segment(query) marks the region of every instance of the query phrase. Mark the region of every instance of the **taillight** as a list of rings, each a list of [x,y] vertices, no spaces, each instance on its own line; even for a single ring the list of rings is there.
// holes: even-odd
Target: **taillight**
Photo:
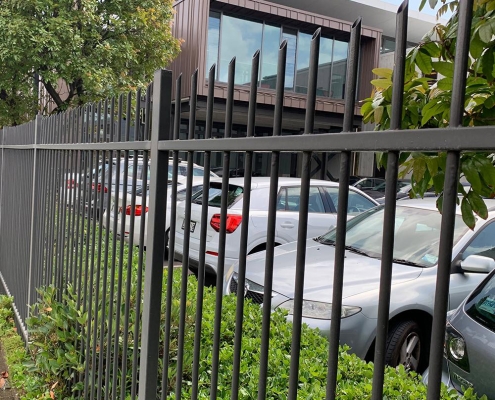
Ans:
[[[98,193],[100,193],[102,189],[102,187],[100,183],[98,183],[98,185],[96,187]],[[106,186],[104,187],[103,188],[104,193],[107,193],[108,192],[108,188]],[[92,186],[92,190],[95,190],[95,186],[93,182]]]
[[[449,360],[451,362],[458,366],[465,371],[468,372],[470,371],[467,350],[465,341],[461,334],[454,329],[450,323],[447,323],[446,327],[444,349],[444,354]]]
[[[233,233],[238,227],[241,224],[242,220],[242,215],[232,214],[227,214],[226,227],[226,233]],[[215,231],[219,232],[220,228],[220,218],[221,218],[220,214],[214,214],[211,219],[210,224],[210,225]]]
[[[134,211],[134,215],[137,216],[141,216],[143,210],[141,205],[136,205]],[[131,207],[130,205],[126,207],[126,215],[131,215]],[[148,212],[148,207],[145,208],[145,213]]]
[[[67,181],[67,188],[70,189],[77,187],[79,185],[74,181],[76,180],[70,179],[68,180]]]

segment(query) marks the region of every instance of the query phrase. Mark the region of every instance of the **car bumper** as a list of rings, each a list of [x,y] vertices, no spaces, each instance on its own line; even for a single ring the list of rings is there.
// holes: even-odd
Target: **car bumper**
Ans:
[[[456,389],[453,385],[451,380],[450,378],[450,374],[447,360],[443,356],[442,367],[442,372],[441,379],[442,383],[446,385],[449,389]],[[429,374],[429,368],[427,368],[423,374],[423,383],[428,386]]]

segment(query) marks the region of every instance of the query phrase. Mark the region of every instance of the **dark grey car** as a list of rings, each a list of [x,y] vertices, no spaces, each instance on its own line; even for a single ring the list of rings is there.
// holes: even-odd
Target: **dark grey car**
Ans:
[[[495,399],[495,385],[493,381],[493,368],[495,364],[495,270],[464,300],[457,309],[449,314],[447,319],[444,350],[443,379],[444,383],[462,393],[465,389],[472,387],[479,396],[485,395],[490,399]],[[486,249],[490,253],[489,257],[495,256],[495,248]],[[428,379],[428,370],[423,377],[426,383]]]

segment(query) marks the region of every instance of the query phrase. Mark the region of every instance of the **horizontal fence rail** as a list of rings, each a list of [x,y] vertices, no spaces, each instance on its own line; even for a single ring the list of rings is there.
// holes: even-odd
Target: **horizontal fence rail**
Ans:
[[[372,399],[382,399],[390,333],[390,310],[396,227],[396,190],[400,153],[415,151],[448,151],[436,287],[431,339],[429,399],[439,399],[445,320],[448,304],[460,152],[495,150],[494,127],[461,127],[472,5],[472,1],[461,2],[450,128],[400,131],[401,121],[408,8],[406,1],[397,14],[397,46],[393,89],[393,107],[390,130],[383,132],[352,132],[360,52],[362,21],[358,19],[350,31],[346,78],[345,108],[342,133],[314,133],[321,32],[318,28],[311,41],[306,112],[303,135],[282,136],[288,43],[284,40],[279,46],[272,136],[255,138],[258,78],[260,65],[260,51],[253,54],[246,138],[233,138],[236,58],[229,63],[223,138],[213,138],[215,65],[209,70],[204,139],[195,138],[197,95],[201,75],[198,70],[190,77],[172,77],[171,71],[159,70],[147,88],[47,117],[38,116],[32,122],[0,131],[0,288],[14,299],[16,323],[26,342],[35,347],[28,318],[54,312],[48,305],[56,302],[74,310],[76,316],[66,319],[64,329],[73,336],[74,345],[68,353],[75,360],[72,372],[64,384],[72,394],[85,399],[131,399],[301,398],[307,360],[304,306],[308,275],[308,220],[312,185],[312,160],[315,153],[337,153],[340,157],[334,259],[328,261],[327,285],[332,284],[331,317],[327,317],[329,332],[323,358],[313,361],[326,370],[326,386],[315,390],[315,398],[337,398],[346,258],[346,238],[349,214],[351,160],[354,151],[383,151],[388,154],[380,275],[375,337],[369,347],[367,360],[374,361]],[[285,152],[298,154],[299,202],[294,253],[294,280],[291,284],[290,339],[283,350],[276,346],[277,334],[273,329],[278,255],[277,224],[281,191],[280,164]],[[258,184],[252,175],[254,160],[262,153],[269,158],[266,195],[260,200],[254,190]],[[183,79],[191,79],[186,139],[182,139],[182,102],[172,102],[172,87],[180,100]],[[266,206],[262,240],[251,246],[260,201]],[[234,155],[241,157],[245,173],[242,180],[229,177]],[[263,262],[262,279],[255,288],[249,278],[254,259]],[[283,393],[270,393],[275,379],[286,381]],[[221,179],[211,174],[214,159],[221,161]],[[246,371],[245,358],[256,357],[256,368]],[[256,332],[251,332],[254,309],[259,317]]]

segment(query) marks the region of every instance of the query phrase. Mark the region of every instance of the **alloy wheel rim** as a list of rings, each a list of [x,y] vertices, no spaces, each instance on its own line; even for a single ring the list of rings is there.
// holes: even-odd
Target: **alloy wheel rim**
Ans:
[[[420,357],[420,338],[417,332],[411,332],[404,341],[401,347],[400,352],[399,360],[398,364],[402,364],[407,371],[417,371],[418,369]]]

